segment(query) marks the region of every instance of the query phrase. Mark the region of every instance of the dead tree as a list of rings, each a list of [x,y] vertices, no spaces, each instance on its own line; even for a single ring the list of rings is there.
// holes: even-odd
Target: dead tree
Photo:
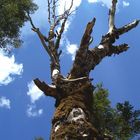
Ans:
[[[136,20],[118,29],[115,25],[115,15],[117,0],[112,0],[112,5],[109,11],[109,28],[108,33],[103,36],[100,43],[97,47],[90,49],[89,48],[93,40],[91,34],[96,20],[94,17],[87,25],[77,52],[73,66],[68,75],[65,77],[61,74],[60,57],[61,53],[60,48],[60,44],[61,38],[65,28],[66,23],[69,17],[72,13],[73,0],[71,2],[69,9],[65,10],[62,15],[57,15],[56,11],[58,0],[48,0],[48,20],[50,27],[49,31],[48,36],[44,36],[40,30],[34,25],[32,20],[29,14],[28,14],[33,31],[36,32],[43,46],[48,54],[50,58],[51,77],[52,81],[52,85],[47,85],[44,81],[40,81],[38,78],[33,81],[39,89],[43,91],[46,96],[50,96],[56,99],[54,118],[52,120],[52,127],[50,139],[53,140],[86,140],[105,139],[105,137],[101,137],[99,132],[94,126],[92,121],[94,117],[92,111],[93,113],[92,107],[94,86],[92,84],[89,74],[101,61],[105,56],[117,55],[128,50],[128,44],[123,44],[116,46],[112,45],[121,35],[129,31],[137,26],[140,20]],[[61,30],[57,31],[58,24]]]

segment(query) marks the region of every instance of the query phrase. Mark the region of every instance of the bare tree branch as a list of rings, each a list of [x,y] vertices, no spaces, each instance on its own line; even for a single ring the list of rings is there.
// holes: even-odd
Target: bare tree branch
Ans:
[[[87,24],[86,29],[82,38],[80,46],[76,54],[75,61],[74,61],[72,69],[69,76],[68,77],[69,79],[73,78],[72,79],[74,78],[83,77],[83,72],[79,72],[81,71],[86,71],[85,70],[83,70],[83,66],[87,65],[85,60],[86,60],[88,49],[89,45],[91,44],[93,39],[92,38],[91,36],[92,30],[96,20],[94,17],[93,20]],[[84,76],[87,76],[86,72],[85,72]]]
[[[91,36],[92,30],[95,24],[96,19],[94,17],[93,20],[87,24],[87,26],[81,41],[80,48],[78,49],[84,49],[82,48],[87,49],[88,49],[88,48],[91,43],[90,40],[91,42]]]
[[[64,31],[66,22],[68,18],[72,12],[71,10],[73,5],[73,0],[71,2],[71,3],[70,7],[66,10],[64,12],[61,16],[57,16],[56,13],[56,5],[58,1],[59,0],[48,0],[48,21],[50,25],[50,27],[48,37],[46,37],[40,32],[39,28],[36,28],[28,12],[28,17],[32,27],[32,30],[37,33],[38,36],[43,46],[47,52],[51,59],[51,77],[54,84],[56,83],[57,78],[60,74],[60,66],[59,59],[61,52],[58,52],[59,45],[60,43],[61,37]],[[55,32],[55,29],[60,23],[61,27],[59,33],[57,31],[57,35]],[[56,38],[57,36],[57,40]]]
[[[53,0],[52,13],[53,24],[55,24],[56,20],[56,2],[57,1]]]
[[[66,17],[63,22],[60,29],[59,33],[58,33],[55,45],[55,48],[58,49],[59,47],[61,38],[63,33],[65,29],[65,25],[67,20],[67,17]]]
[[[114,22],[115,18],[115,14],[116,8],[117,0],[112,0],[112,6],[110,10],[109,17],[109,32],[104,36],[102,38],[99,46],[94,48],[94,49],[91,50],[92,55],[89,55],[89,57],[87,57],[87,64],[89,60],[90,62],[89,67],[88,69],[90,73],[90,70],[95,68],[95,66],[99,64],[104,57],[113,55],[114,54],[119,54],[123,52],[128,50],[128,48],[129,48],[127,44],[123,44],[116,46],[113,45],[113,44],[116,40],[117,38],[118,40],[119,36],[129,31],[134,28],[138,25],[140,21],[138,20],[133,21],[133,22],[126,25],[122,27],[117,29],[115,26]]]
[[[127,51],[129,49],[128,44],[124,44],[126,43],[116,46],[111,46],[110,48],[110,52],[109,50],[108,56],[111,56],[113,54],[117,54],[118,55],[123,52]]]
[[[95,21],[95,19],[88,23],[86,28],[85,32],[81,41],[80,47],[76,54],[75,60],[71,71],[68,77],[70,79],[87,76],[88,77],[91,70],[93,70],[101,61],[104,57],[113,55],[114,54],[119,54],[128,50],[128,48],[129,48],[127,44],[123,44],[116,46],[113,45],[113,44],[119,37],[121,35],[129,31],[134,28],[138,25],[140,21],[139,20],[135,20],[135,21],[126,25],[122,27],[117,29],[115,26],[115,15],[117,0],[112,0],[112,6],[109,13],[109,31],[104,37],[103,35],[101,41],[98,46],[92,49],[90,49],[88,48],[91,43],[90,42],[91,37],[90,34],[92,33],[92,29],[94,25]]]
[[[111,34],[109,33],[102,37],[101,43],[99,44],[103,44],[107,43],[112,44],[116,41],[115,40],[119,38],[119,36],[131,30],[137,26],[139,24],[140,20],[137,20],[133,21],[133,22],[126,25],[120,28],[116,29],[113,30]]]
[[[51,67],[52,79],[55,80],[56,80],[53,75],[54,72],[52,71],[57,69],[58,70],[59,70],[58,74],[57,72],[58,76],[60,73],[60,70],[59,57],[56,50],[54,49],[54,45],[52,44],[54,44],[52,40],[53,36],[51,39],[52,34],[50,34],[47,40],[48,41],[48,45],[46,45],[46,37],[40,32],[39,28],[36,28],[35,25],[34,25],[32,20],[29,14],[28,13],[29,20],[32,26],[32,30],[37,33],[38,36],[43,46],[47,52],[51,59]]]
[[[50,23],[50,27],[49,31],[48,38],[43,35],[39,30],[39,29],[35,27],[31,18],[29,14],[29,16],[30,22],[34,31],[37,33],[40,39],[43,46],[49,55],[51,59],[51,77],[54,84],[56,84],[59,77],[61,77],[61,81],[68,81],[68,82],[77,80],[82,79],[84,78],[82,77],[86,77],[88,78],[90,71],[95,68],[96,65],[99,64],[104,57],[113,55],[114,54],[119,54],[127,50],[128,49],[128,45],[127,44],[123,44],[118,46],[113,46],[114,41],[119,38],[119,36],[125,33],[134,28],[138,25],[139,21],[140,20],[137,20],[122,27],[117,29],[115,26],[115,16],[117,0],[112,0],[112,5],[109,12],[109,31],[106,35],[102,37],[101,41],[98,46],[93,49],[89,49],[89,47],[94,39],[91,36],[92,31],[96,20],[94,17],[93,20],[87,24],[83,37],[82,37],[79,49],[76,54],[75,60],[73,64],[73,66],[68,77],[69,78],[63,78],[63,76],[61,76],[60,69],[60,65],[59,58],[61,53],[57,52],[60,45],[60,41],[62,37],[63,31],[64,33],[66,23],[68,19],[72,12],[71,10],[73,5],[73,0],[71,0],[71,4],[69,8],[64,10],[64,14],[57,16],[56,13],[56,4],[59,0],[48,0],[48,22]],[[55,32],[56,28],[59,24],[60,26],[60,30]]]
[[[35,25],[34,25],[32,20],[28,12],[28,17],[30,22],[32,26],[32,30],[37,33],[40,39],[43,46],[49,55],[53,62],[54,60],[54,59],[53,55],[52,55],[50,50],[46,44],[45,42],[45,38],[43,34],[40,32],[39,28],[36,28]]]
[[[122,27],[117,29],[117,31],[116,31],[118,35],[121,35],[129,31],[134,28],[139,24],[140,20],[134,20],[134,21]]]
[[[56,87],[52,87],[46,84],[44,81],[42,83],[38,78],[34,80],[35,85],[42,91],[43,91],[43,92],[46,96],[50,96],[56,98],[57,98],[57,96]]]
[[[51,0],[47,0],[48,2],[48,22],[51,24],[50,16],[51,12],[50,6],[52,2],[52,0],[50,1]]]
[[[56,13],[55,8],[56,10],[55,0],[53,0],[53,3],[52,12],[53,10],[52,15],[53,23],[55,23],[56,17],[55,18],[56,15],[55,11]]]
[[[65,29],[65,26],[69,16],[70,16],[73,11],[71,13],[71,9],[73,5],[73,0],[71,2],[71,4],[68,10],[64,11],[64,12],[57,21],[56,24],[56,25],[60,23],[59,22],[62,20],[64,21],[62,22],[60,30],[57,36],[57,39],[55,44],[55,48],[58,49],[59,47],[61,38],[63,33]]]
[[[37,29],[36,28],[34,24],[30,15],[28,11],[27,14],[27,15],[30,23],[33,29]]]
[[[112,5],[110,10],[109,11],[109,33],[113,33],[111,32],[113,31],[115,27],[115,22],[114,24],[115,20],[115,14],[116,8],[117,0],[112,0]]]
[[[102,61],[102,59],[106,57],[106,56],[117,55],[115,54],[119,55],[119,54],[124,52],[128,50],[129,49],[128,44],[122,44],[118,46],[114,46],[112,45],[108,46],[108,44],[103,44],[105,45],[99,45],[99,46],[94,48],[90,50],[88,59],[86,60],[91,62],[88,63],[90,64],[88,70],[89,68],[89,73],[91,69],[93,70],[96,66],[97,65]]]
[[[64,30],[66,21],[67,21],[69,14],[70,16],[70,11],[73,5],[73,0],[72,1],[70,6],[68,10],[64,11],[64,13],[60,16],[56,16],[56,3],[59,1],[57,0],[53,0],[52,3],[52,15],[50,15],[51,19],[51,21],[53,21],[50,25],[50,29],[48,37],[48,44],[49,48],[55,59],[54,63],[53,61],[51,65],[51,71],[53,75],[53,70],[56,70],[54,71],[58,70],[59,72],[57,73],[59,76],[60,72],[60,68],[59,59],[60,53],[58,51],[59,46],[60,42],[61,36]],[[58,25],[60,24],[61,23],[61,25],[60,32],[56,34],[55,31],[54,31],[57,26]],[[57,38],[55,42],[55,40],[56,36]],[[60,22],[62,21],[62,23]]]

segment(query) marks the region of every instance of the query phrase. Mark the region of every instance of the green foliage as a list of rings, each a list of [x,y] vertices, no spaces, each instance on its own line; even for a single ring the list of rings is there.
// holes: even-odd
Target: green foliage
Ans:
[[[18,47],[21,43],[21,41],[19,37],[20,35],[20,29],[24,24],[24,22],[28,20],[26,12],[33,13],[37,8],[37,6],[31,1],[33,0],[0,0],[0,48],[3,48],[7,46],[7,45],[11,45],[15,47]]]
[[[108,90],[104,89],[101,83],[99,86],[98,84],[94,93],[93,113],[94,115],[93,121],[95,126],[95,128],[97,128],[101,136],[107,135],[114,138],[113,139],[129,140],[128,139],[132,138],[138,134],[140,134],[140,110],[134,110],[134,107],[127,101],[126,101],[123,103],[117,103],[116,107],[114,108],[111,107],[111,103],[109,99],[108,98]]]

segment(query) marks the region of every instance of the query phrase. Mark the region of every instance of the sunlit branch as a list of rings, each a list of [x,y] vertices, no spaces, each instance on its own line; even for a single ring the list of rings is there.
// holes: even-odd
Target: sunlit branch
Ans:
[[[116,8],[117,0],[112,0],[112,5],[109,11],[109,33],[113,33],[112,32],[115,27],[115,22],[114,24],[115,20],[115,14]]]
[[[134,28],[139,24],[140,20],[134,20],[134,21],[122,27],[117,29],[118,36],[119,35],[121,35],[129,31]]]
[[[93,70],[106,56],[117,55],[128,50],[128,48],[129,48],[127,44],[123,44],[116,46],[113,45],[114,42],[115,44],[116,39],[118,39],[120,35],[121,35],[129,31],[134,28],[138,25],[140,21],[139,20],[135,20],[135,21],[124,26],[120,28],[116,28],[115,25],[115,15],[117,0],[112,0],[112,6],[109,13],[109,31],[106,35],[102,36],[101,42],[100,42],[98,46],[92,49],[89,49],[89,46],[92,42],[92,37],[90,36],[92,32],[92,29],[94,25],[95,21],[95,19],[91,22],[88,23],[80,45],[79,49],[76,54],[75,60],[71,71],[69,75],[68,74],[68,78],[72,79],[75,78],[86,76],[88,77],[91,70]]]

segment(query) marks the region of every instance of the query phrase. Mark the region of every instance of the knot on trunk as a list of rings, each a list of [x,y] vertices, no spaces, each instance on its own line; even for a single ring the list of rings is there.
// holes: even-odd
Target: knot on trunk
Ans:
[[[73,108],[69,113],[67,117],[67,118],[56,121],[53,126],[52,137],[53,140],[65,139],[65,138],[69,140],[73,139],[77,140],[77,138],[81,140],[85,140],[90,138],[92,135],[92,138],[97,136],[97,132],[98,133],[96,129],[92,126],[92,124],[88,122],[88,120],[87,116],[82,108]]]

